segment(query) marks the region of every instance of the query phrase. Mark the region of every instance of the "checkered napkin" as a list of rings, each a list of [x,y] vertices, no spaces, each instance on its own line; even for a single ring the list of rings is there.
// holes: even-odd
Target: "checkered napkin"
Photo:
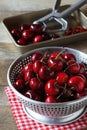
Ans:
[[[87,113],[82,117],[78,120],[72,123],[65,125],[59,125],[61,126],[57,125],[58,126],[50,125],[45,125],[41,123],[39,123],[29,118],[25,113],[22,107],[22,104],[11,89],[9,87],[5,87],[5,91],[7,95],[11,108],[12,112],[18,128],[18,130],[82,130],[82,128],[87,128]]]

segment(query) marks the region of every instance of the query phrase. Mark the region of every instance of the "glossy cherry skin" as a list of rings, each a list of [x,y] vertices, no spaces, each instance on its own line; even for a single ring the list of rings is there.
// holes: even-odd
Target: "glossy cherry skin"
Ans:
[[[20,26],[21,31],[28,30],[30,27],[30,25],[26,23],[21,24],[21,28]]]
[[[51,39],[50,35],[46,32],[42,32],[41,34],[43,38],[43,41]]]
[[[19,29],[15,28],[11,30],[11,32],[12,36],[16,39],[19,39],[21,36],[21,31],[20,33]]]
[[[78,74],[80,70],[80,65],[78,63],[74,63],[74,64],[69,65],[66,70],[69,70],[67,71],[71,74]]]
[[[24,78],[25,82],[30,82],[31,78],[35,77],[34,76],[34,72],[32,71],[28,71],[24,73]]]
[[[41,96],[37,94],[34,90],[29,90],[23,95],[31,99],[38,101],[42,101],[42,100]]]
[[[69,78],[68,74],[64,72],[59,72],[57,75],[56,79],[59,85],[64,85],[66,82],[67,84],[67,82]]]
[[[83,88],[85,89],[83,91],[79,93],[77,92],[74,96],[75,99],[79,99],[87,95],[87,88]]]
[[[45,93],[51,96],[57,96],[59,93],[59,87],[57,81],[54,79],[50,80],[45,84]]]
[[[77,92],[74,96],[75,99],[79,99],[85,96],[86,95],[82,92],[78,93]]]
[[[66,53],[64,56],[64,58],[66,62],[70,60],[75,60],[76,62],[76,58],[74,54],[70,53]]]
[[[23,69],[23,72],[26,73],[28,71],[33,71],[33,63],[29,63],[25,65]]]
[[[62,60],[54,58],[49,58],[48,63],[49,68],[50,68],[55,71],[62,71],[62,70],[64,66],[64,62],[63,64]]]
[[[15,83],[15,88],[19,91],[21,92],[24,86],[24,83],[22,79],[17,79]]]
[[[23,38],[21,38],[17,40],[17,43],[20,45],[26,45],[27,43],[25,39]]]
[[[34,35],[30,30],[24,30],[22,33],[22,37],[27,41],[31,41],[33,39]]]
[[[36,77],[32,78],[31,79],[29,85],[31,89],[36,90],[42,89],[43,87],[43,82],[39,79]]]
[[[61,59],[62,58],[63,60],[63,56],[62,52],[54,52],[50,54],[50,58],[55,59]]]
[[[42,68],[39,69],[39,76],[41,80],[48,80],[49,78],[50,72],[48,67],[44,65],[40,67]]]
[[[73,33],[73,29],[72,28],[68,28],[70,29],[66,31],[65,34],[66,36],[74,34]]]
[[[43,30],[43,28],[42,24],[38,23],[39,24],[31,24],[30,27],[30,31],[38,34],[39,32],[40,34]]]
[[[67,61],[66,63],[67,67],[69,66],[73,66],[71,65],[76,64],[76,61],[72,59],[72,60]]]
[[[78,92],[82,92],[85,86],[85,79],[84,79],[80,76],[75,75],[77,76],[73,76],[69,79],[68,83],[68,87],[70,87]]]
[[[45,100],[46,103],[56,103],[55,97],[53,96],[47,96]]]
[[[55,71],[51,70],[48,66],[44,65],[41,65],[41,67],[37,69],[40,71],[38,71],[39,77],[43,80],[48,80],[52,78],[55,78],[56,76],[56,75]]]
[[[79,63],[80,67],[80,69],[79,73],[85,75],[86,68],[84,64],[83,63]]]
[[[37,73],[38,74],[40,67],[41,69],[42,64],[40,60],[36,60],[33,64],[33,69],[34,73]]]
[[[31,62],[33,62],[33,63],[37,60],[41,60],[42,56],[43,57],[42,53],[38,52],[35,52],[31,57]]]
[[[36,35],[33,40],[34,45],[35,44],[39,42],[42,42],[43,40],[43,36],[41,35]]]

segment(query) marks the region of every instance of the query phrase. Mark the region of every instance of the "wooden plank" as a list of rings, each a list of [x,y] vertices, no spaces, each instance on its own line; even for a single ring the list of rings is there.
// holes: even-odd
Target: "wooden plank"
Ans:
[[[1,106],[5,106],[5,108],[8,104],[9,105],[8,99],[6,94],[5,91],[5,86],[0,86],[0,109],[1,107]],[[0,112],[1,114],[1,110]]]
[[[10,106],[0,106],[0,130],[18,130],[14,119],[11,111]]]
[[[1,67],[0,74],[0,86],[3,86],[1,85],[6,86],[8,85],[7,80],[7,72],[9,67],[13,60],[3,60],[1,61],[0,59],[0,69]]]

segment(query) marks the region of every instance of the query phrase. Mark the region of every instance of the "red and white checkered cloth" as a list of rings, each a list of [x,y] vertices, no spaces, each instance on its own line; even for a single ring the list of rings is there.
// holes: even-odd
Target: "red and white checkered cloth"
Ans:
[[[65,125],[56,125],[58,126],[52,125],[45,125],[41,123],[39,123],[29,118],[25,113],[22,107],[22,104],[11,89],[9,87],[5,87],[5,91],[7,95],[11,108],[12,112],[18,128],[18,130],[82,130],[82,128],[87,128],[87,113],[82,117],[78,120],[72,123]]]

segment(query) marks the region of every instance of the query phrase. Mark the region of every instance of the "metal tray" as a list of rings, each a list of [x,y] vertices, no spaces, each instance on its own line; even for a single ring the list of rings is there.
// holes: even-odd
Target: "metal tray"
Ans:
[[[17,44],[15,40],[12,36],[10,32],[14,27],[18,27],[19,26],[23,23],[30,23],[30,24],[34,21],[45,15],[49,13],[52,9],[44,9],[46,10],[34,11],[30,13],[27,13],[15,16],[10,17],[3,19],[3,21],[2,22],[5,28],[13,43],[21,54],[22,54],[30,50],[32,50],[36,48],[48,46],[67,46],[65,45],[70,44],[74,43],[73,44],[77,41],[79,41],[87,39],[87,31],[85,32],[79,33],[72,35],[66,36],[62,36],[59,38],[57,38],[53,40],[49,40],[37,43],[38,44],[32,44],[32,43],[28,45],[22,46]],[[77,11],[79,12],[79,21],[78,23],[78,18],[73,12],[73,15],[66,18],[68,20],[69,26],[70,27],[72,27],[73,25],[73,27],[79,24],[83,27],[87,27],[87,18],[81,11]],[[60,10],[62,10],[66,9],[69,5],[64,5],[66,6],[61,6]]]

